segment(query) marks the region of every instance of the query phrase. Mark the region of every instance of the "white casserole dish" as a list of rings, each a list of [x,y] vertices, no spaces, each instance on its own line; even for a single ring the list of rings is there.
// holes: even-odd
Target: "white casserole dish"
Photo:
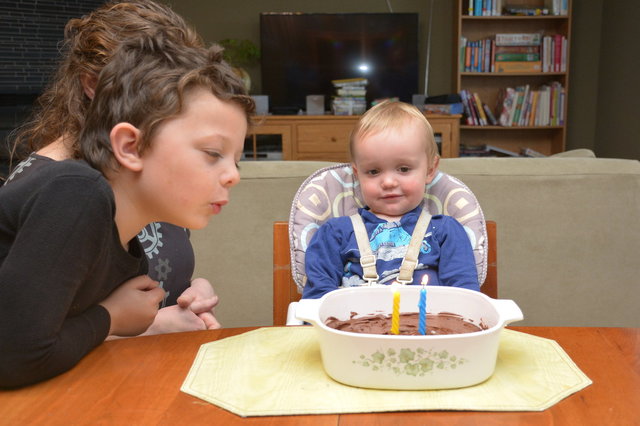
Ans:
[[[477,324],[484,323],[488,328],[479,332],[463,334],[414,336],[361,334],[341,331],[326,326],[325,321],[332,316],[344,321],[350,318],[352,312],[365,316],[377,313],[391,314],[393,299],[393,290],[398,289],[400,293],[400,312],[418,312],[420,286],[374,286],[368,287],[343,288],[328,293],[319,299],[302,299],[296,308],[296,317],[313,325],[319,340],[324,370],[336,381],[353,386],[366,388],[418,390],[456,388],[475,385],[489,378],[495,369],[500,333],[505,325],[523,319],[522,312],[514,301],[493,299],[479,292],[459,288],[435,286],[427,286],[427,312],[433,314],[444,312],[455,313]]]

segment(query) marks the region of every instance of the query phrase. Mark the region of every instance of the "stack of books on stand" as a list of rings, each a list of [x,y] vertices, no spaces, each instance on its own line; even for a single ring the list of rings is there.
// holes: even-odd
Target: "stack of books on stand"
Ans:
[[[462,104],[467,125],[481,126],[494,125],[499,125],[490,107],[485,103],[483,103],[478,93],[472,93],[469,91],[464,89],[460,92],[460,96],[462,99]]]
[[[495,50],[494,54],[495,66],[495,72],[542,72],[541,49],[542,36],[538,33],[501,33],[495,35]]]
[[[366,87],[368,80],[364,78],[353,78],[349,79],[331,80],[337,94],[332,98],[332,109],[334,115],[358,115],[363,114],[366,110]]]
[[[564,109],[565,99],[565,88],[558,82],[553,82],[538,89],[532,89],[529,84],[515,88],[507,87],[500,94],[497,114],[499,125],[504,126],[559,126],[564,125],[565,117]]]

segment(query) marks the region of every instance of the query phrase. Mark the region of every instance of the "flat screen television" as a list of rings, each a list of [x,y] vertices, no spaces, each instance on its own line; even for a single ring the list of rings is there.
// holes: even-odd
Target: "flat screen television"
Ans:
[[[293,114],[306,109],[306,95],[325,95],[325,110],[330,110],[331,98],[336,93],[331,81],[336,79],[365,78],[369,81],[366,90],[367,106],[375,99],[398,97],[401,101],[411,102],[413,94],[418,93],[419,66],[418,49],[418,13],[260,13],[260,24],[262,93],[269,96],[270,111],[275,114]]]

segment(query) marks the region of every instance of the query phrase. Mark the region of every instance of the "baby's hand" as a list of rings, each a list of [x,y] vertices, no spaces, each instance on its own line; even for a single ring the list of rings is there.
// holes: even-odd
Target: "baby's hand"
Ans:
[[[191,281],[191,286],[183,292],[177,300],[178,305],[182,308],[187,309],[197,315],[204,322],[207,329],[216,329],[222,327],[215,317],[214,310],[215,306],[219,303],[219,299],[208,280],[201,278],[197,278]]]
[[[100,303],[110,314],[111,322],[109,335],[130,336],[137,335],[145,331],[153,321],[158,311],[159,304],[166,294],[163,289],[159,287],[157,282],[153,280],[146,275],[141,275],[125,282],[117,288],[104,300]]]

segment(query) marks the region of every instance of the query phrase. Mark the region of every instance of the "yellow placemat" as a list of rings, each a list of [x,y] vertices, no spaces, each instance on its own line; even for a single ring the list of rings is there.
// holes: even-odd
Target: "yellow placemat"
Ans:
[[[416,391],[374,390],[346,386],[331,379],[324,371],[315,331],[310,327],[269,327],[202,345],[182,386],[182,391],[219,406],[241,416],[252,416],[434,410],[509,411],[541,411],[592,383],[555,341],[507,329],[502,331],[496,368],[491,378],[481,384],[461,389]]]

